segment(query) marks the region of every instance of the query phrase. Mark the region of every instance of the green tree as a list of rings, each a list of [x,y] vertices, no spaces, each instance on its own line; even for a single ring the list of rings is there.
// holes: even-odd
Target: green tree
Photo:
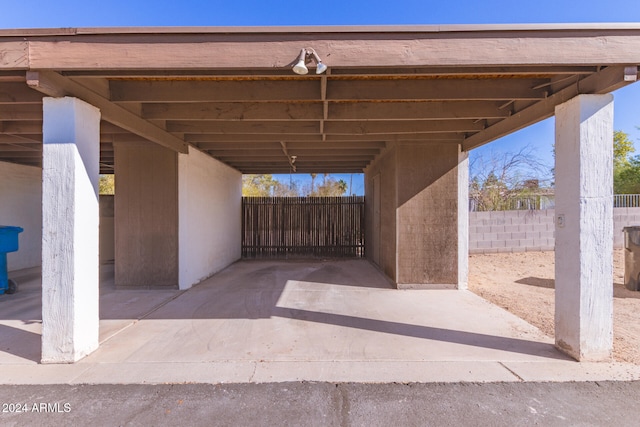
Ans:
[[[273,196],[276,188],[279,183],[271,174],[255,175],[257,174],[248,174],[242,176],[242,195],[245,197],[266,197]]]
[[[629,164],[629,157],[630,153],[635,152],[635,149],[633,143],[629,138],[628,134],[624,132],[620,131],[614,131],[614,171],[619,170]]]
[[[629,138],[628,134],[621,131],[614,131],[614,161],[613,168],[614,194],[636,194],[640,193],[640,156],[630,157],[630,153],[635,151],[633,143]]]
[[[312,180],[311,188],[306,188],[305,194],[310,197],[327,197],[331,196],[334,197],[343,196],[346,192],[348,188],[347,182],[343,180],[337,180],[325,174],[323,177],[323,182],[318,185],[314,185]]]
[[[628,159],[626,164],[618,170],[614,172],[614,194],[640,194],[640,156],[635,156],[629,159]]]
[[[99,195],[115,195],[115,179],[113,174],[104,174],[99,176]]]

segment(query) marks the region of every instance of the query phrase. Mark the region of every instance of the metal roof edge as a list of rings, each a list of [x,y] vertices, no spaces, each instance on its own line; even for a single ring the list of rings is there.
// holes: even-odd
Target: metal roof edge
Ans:
[[[599,23],[564,23],[542,24],[462,24],[428,25],[326,26],[244,26],[232,27],[228,26],[210,27],[94,27],[64,28],[1,29],[0,37],[56,36],[61,35],[124,35],[143,34],[147,35],[178,34],[266,34],[281,33],[296,34],[365,33],[427,33],[472,32],[557,31],[632,30],[640,30],[640,22],[613,23],[609,22]]]

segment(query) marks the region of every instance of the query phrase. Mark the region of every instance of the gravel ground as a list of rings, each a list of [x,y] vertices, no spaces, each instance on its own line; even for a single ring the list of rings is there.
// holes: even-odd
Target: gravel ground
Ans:
[[[473,292],[520,317],[538,328],[550,337],[554,337],[554,300],[555,296],[554,267],[554,252],[525,252],[521,253],[475,254],[470,256],[470,269],[469,288]],[[629,291],[624,286],[624,254],[622,249],[614,251],[614,283],[612,284],[614,293],[614,358],[618,361],[640,364],[640,292]]]

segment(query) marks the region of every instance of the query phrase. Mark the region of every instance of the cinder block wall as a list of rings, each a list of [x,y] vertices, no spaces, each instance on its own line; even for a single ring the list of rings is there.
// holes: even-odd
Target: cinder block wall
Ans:
[[[535,211],[531,210],[521,211],[475,212],[469,212],[469,253],[475,253],[515,252],[554,250],[555,241],[554,234],[555,226],[554,222],[555,210],[550,209]],[[614,248],[624,247],[623,228],[627,226],[640,225],[640,208],[614,208]]]

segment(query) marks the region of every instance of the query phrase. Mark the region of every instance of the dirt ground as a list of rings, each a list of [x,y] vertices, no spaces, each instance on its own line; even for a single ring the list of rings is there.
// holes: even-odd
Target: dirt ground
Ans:
[[[470,255],[470,266],[469,289],[482,297],[520,317],[540,329],[550,337],[554,337],[554,252],[526,252],[524,253],[477,254]],[[640,365],[640,292],[629,291],[624,286],[624,254],[622,249],[614,251],[614,357],[617,361],[628,362]]]

